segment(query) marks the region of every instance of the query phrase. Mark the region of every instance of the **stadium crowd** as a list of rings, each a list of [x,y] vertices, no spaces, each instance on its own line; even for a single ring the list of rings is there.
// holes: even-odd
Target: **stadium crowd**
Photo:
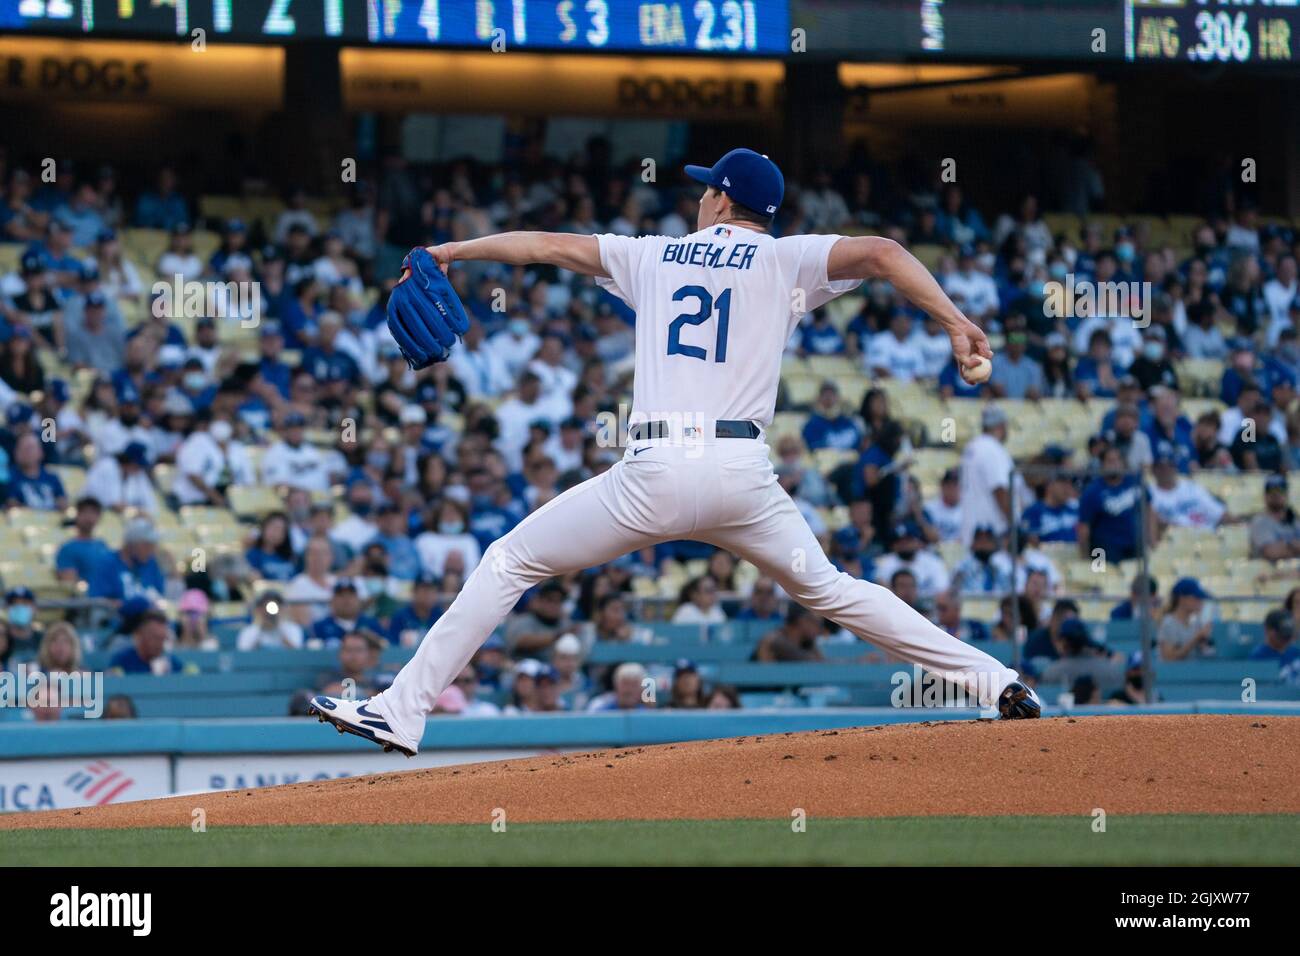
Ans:
[[[326,219],[299,190],[269,220],[202,217],[199,184],[166,167],[129,195],[112,169],[62,163],[55,183],[8,156],[0,160],[0,241],[15,252],[17,267],[0,278],[0,485],[7,508],[68,514],[49,580],[110,610],[104,627],[50,620],[27,585],[7,589],[0,666],[29,660],[50,671],[77,669],[84,651],[109,649],[112,672],[161,674],[184,669],[174,650],[218,648],[216,608],[241,603],[234,649],[334,647],[339,665],[314,690],[379,689],[390,676],[378,662],[383,647],[416,645],[493,541],[566,488],[611,466],[622,452],[599,439],[598,420],[630,396],[634,315],[590,280],[553,269],[463,263],[451,276],[475,321],[448,363],[414,374],[384,327],[385,301],[405,249],[514,229],[685,235],[694,230],[696,193],[682,182],[648,183],[595,139],[568,162],[548,157],[493,167],[464,160],[421,170],[391,156]],[[805,317],[787,349],[790,358],[844,357],[872,383],[856,403],[829,377],[806,407],[783,391],[777,410],[807,412],[802,429],[774,440],[777,474],[840,569],[882,584],[965,641],[1010,641],[1021,628],[1029,672],[1042,683],[1068,685],[1079,700],[1143,701],[1141,658],[1110,652],[1083,623],[1058,566],[1062,546],[1123,563],[1172,530],[1247,523],[1251,557],[1274,562],[1300,557],[1300,522],[1288,502],[1288,473],[1300,466],[1298,237],[1261,219],[1248,197],[1225,192],[1184,241],[1156,241],[1139,225],[1054,232],[1031,195],[1001,215],[976,209],[958,186],[872,171],[826,171],[789,188],[773,232],[877,232],[925,254],[943,288],[1000,346],[990,382],[969,387],[956,372],[945,333],[882,283],[867,281],[846,311],[827,307]],[[704,626],[760,622],[756,661],[820,661],[825,644],[850,637],[785,600],[776,584],[708,545],[674,541],[534,589],[439,701],[440,711],[465,714],[643,707],[646,666],[584,664],[596,642],[648,643],[650,620]],[[929,497],[909,468],[927,436],[899,415],[890,393],[906,382],[948,399],[979,402],[979,431]],[[1210,593],[1191,576],[1158,587],[1147,577],[1111,615],[1122,620],[1147,603],[1165,661],[1214,654]],[[161,517],[185,508],[235,509],[240,488],[272,489],[275,505],[258,509],[245,543],[197,564],[160,540]],[[1030,461],[1009,452],[1006,402],[1045,398],[1108,406],[1084,454],[1045,436]],[[735,689],[709,685],[689,659],[659,671],[662,707],[738,707]],[[1198,478],[1234,470],[1269,474],[1258,510],[1234,515]],[[1188,416],[1178,366],[1187,359],[1221,362],[1217,410]],[[1264,620],[1265,639],[1251,653],[1300,670],[1292,629],[1293,594]],[[1056,289],[1132,289],[1116,306],[1055,308]],[[133,258],[126,238],[140,229],[167,233],[155,262]],[[691,567],[674,602],[649,598],[666,566]],[[962,612],[970,598],[1000,599],[998,620],[974,620]],[[121,521],[120,546],[110,546],[97,529],[110,513]],[[59,477],[67,466],[86,469],[74,496]],[[199,229],[220,233],[210,254],[195,252]],[[814,466],[826,449],[845,453],[835,467]]]

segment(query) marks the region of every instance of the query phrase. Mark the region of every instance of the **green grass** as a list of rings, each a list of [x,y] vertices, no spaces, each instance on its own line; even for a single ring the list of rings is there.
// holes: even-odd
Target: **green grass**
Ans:
[[[793,833],[789,822],[776,820],[599,822],[509,825],[505,833],[493,833],[488,825],[399,825],[212,828],[204,834],[185,829],[0,831],[0,864],[21,866],[52,865],[306,866],[311,865],[695,865],[1011,865],[1294,865],[1300,861],[1300,816],[1156,816],[1110,817],[1106,833],[1093,833],[1089,817],[930,817],[870,819],[809,819],[805,833]]]

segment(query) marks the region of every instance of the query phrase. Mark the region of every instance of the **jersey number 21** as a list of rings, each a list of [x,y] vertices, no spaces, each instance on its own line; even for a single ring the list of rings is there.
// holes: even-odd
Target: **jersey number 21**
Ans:
[[[682,355],[708,361],[706,348],[681,343],[680,337],[683,326],[695,326],[703,324],[713,315],[716,306],[717,318],[717,328],[713,361],[720,363],[725,362],[728,332],[731,289],[724,290],[716,299],[702,286],[690,285],[679,288],[673,295],[673,302],[679,302],[689,298],[697,298],[700,304],[697,312],[680,314],[670,323],[667,355]]]

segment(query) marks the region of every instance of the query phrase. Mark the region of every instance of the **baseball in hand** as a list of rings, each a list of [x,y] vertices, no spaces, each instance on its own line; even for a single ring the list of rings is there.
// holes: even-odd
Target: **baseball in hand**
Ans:
[[[976,356],[978,364],[972,367],[965,367],[961,369],[962,376],[967,384],[974,385],[982,384],[990,378],[992,370],[991,360],[982,356]]]

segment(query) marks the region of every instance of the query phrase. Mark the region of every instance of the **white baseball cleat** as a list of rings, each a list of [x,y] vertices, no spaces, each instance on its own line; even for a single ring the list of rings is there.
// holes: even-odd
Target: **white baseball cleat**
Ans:
[[[307,709],[308,715],[316,715],[321,722],[329,722],[341,733],[350,733],[364,738],[382,746],[385,752],[396,750],[410,757],[414,757],[417,750],[400,742],[385,718],[370,707],[372,698],[353,700],[317,695],[312,698]]]

